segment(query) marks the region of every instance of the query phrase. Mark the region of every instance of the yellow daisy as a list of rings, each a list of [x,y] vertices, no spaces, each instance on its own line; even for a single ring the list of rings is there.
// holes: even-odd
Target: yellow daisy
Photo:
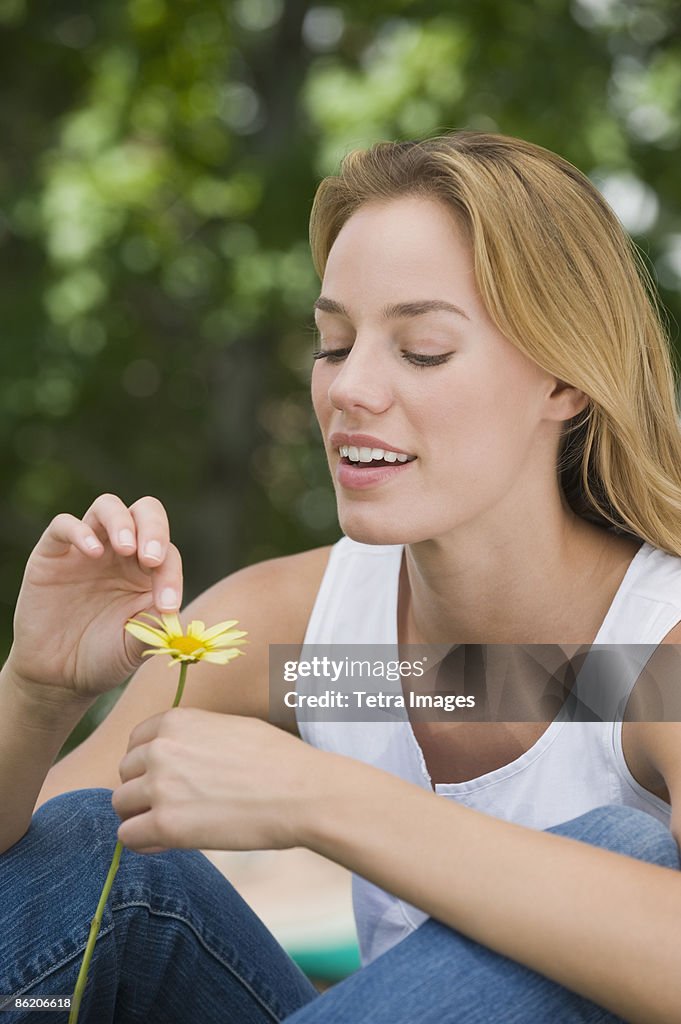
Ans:
[[[203,621],[193,620],[188,625],[185,634],[177,614],[163,614],[159,617],[146,613],[140,613],[140,617],[150,619],[156,626],[153,626],[134,618],[125,623],[125,629],[138,639],[151,645],[151,649],[144,650],[143,655],[167,654],[171,657],[170,665],[175,661],[194,663],[203,660],[223,665],[243,653],[238,647],[245,643],[246,632],[232,629],[236,625],[238,620],[232,620],[221,622],[207,630]]]

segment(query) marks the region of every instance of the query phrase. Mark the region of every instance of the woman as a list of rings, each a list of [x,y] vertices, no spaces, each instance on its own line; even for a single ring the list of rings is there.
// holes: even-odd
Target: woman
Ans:
[[[161,504],[148,496],[128,507],[114,495],[100,495],[82,519],[60,514],[48,527],[28,561],[0,695],[2,814],[0,873],[8,913],[1,984],[3,993],[71,992],[116,829],[126,847],[153,856],[123,856],[93,963],[83,1019],[173,1021],[191,1012],[207,1020],[319,1022],[677,1021],[681,1004],[681,882],[676,839],[681,829],[681,726],[675,723],[453,723],[444,729],[416,721],[381,758],[378,729],[297,724],[305,743],[268,722],[268,643],[636,644],[657,654],[681,638],[681,448],[669,351],[632,247],[598,192],[574,167],[540,147],[499,135],[462,132],[424,142],[380,145],[346,157],[340,174],[321,183],[312,215],[310,241],[323,289],[315,310],[320,337],[312,377],[312,396],[334,480],[343,539],[335,546],[255,565],[220,581],[189,605],[182,616],[212,622],[234,614],[249,633],[248,655],[224,669],[200,663],[192,669],[185,707],[169,711],[168,671],[153,658],[139,668],[142,646],[122,631],[125,620],[149,608],[171,612],[181,605],[181,565]],[[194,849],[253,849],[306,846],[352,869],[364,968],[320,997],[228,885]],[[118,704],[90,738],[52,768],[59,746],[96,696],[138,669]],[[531,684],[522,673],[510,682],[521,700]]]

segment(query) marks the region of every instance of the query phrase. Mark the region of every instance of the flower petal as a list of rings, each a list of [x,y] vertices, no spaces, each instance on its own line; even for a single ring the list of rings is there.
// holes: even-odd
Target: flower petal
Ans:
[[[204,642],[212,648],[210,649],[215,649],[227,646],[239,646],[249,642],[243,638],[248,634],[243,631],[231,631],[214,639],[209,642],[204,637]]]
[[[131,620],[126,623],[124,629],[141,641],[161,647],[167,646],[167,636],[148,626],[135,620]]]
[[[183,635],[183,630],[178,616],[175,612],[168,614],[162,614],[161,617],[164,629],[171,635]]]
[[[204,632],[202,639],[207,640],[212,639],[219,634],[228,630],[232,627],[237,624],[238,620],[230,620],[221,622],[211,627]]]
[[[205,623],[200,620],[193,620],[187,625],[186,635],[200,640],[203,639],[203,635],[205,628]]]
[[[158,625],[156,626],[162,630],[164,629],[162,620],[158,617],[148,612],[141,612],[137,614],[141,618],[147,618],[151,620]]]
[[[165,631],[161,624],[158,626],[154,626],[137,618],[132,618],[126,621],[136,623],[141,626],[148,629],[153,632],[159,635],[165,635]]]
[[[231,647],[230,649],[221,651],[209,652],[202,656],[202,660],[218,664],[224,664],[243,654],[244,652]]]

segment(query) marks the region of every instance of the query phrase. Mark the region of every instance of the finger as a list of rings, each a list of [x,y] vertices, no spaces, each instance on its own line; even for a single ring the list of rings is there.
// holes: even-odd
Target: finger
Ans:
[[[170,532],[167,514],[163,504],[157,499],[151,496],[146,496],[139,499],[130,506],[129,511],[135,526],[138,558],[141,564],[152,566],[160,565],[165,559],[170,541]]]
[[[108,540],[115,552],[124,556],[136,553],[137,547],[136,529],[134,519],[126,505],[117,495],[106,493],[98,496],[83,516],[83,522],[90,527],[102,541]]]
[[[125,846],[137,852],[158,852],[169,848],[161,845],[161,840],[155,815],[153,811],[148,811],[125,820],[117,829],[117,838]]]
[[[119,774],[122,784],[144,775],[148,769],[148,759],[150,744],[147,742],[129,749],[122,759],[119,765]]]
[[[39,541],[40,552],[47,557],[58,557],[64,554],[72,545],[84,554],[93,557],[101,555],[104,549],[101,541],[93,529],[71,514],[61,513],[55,517],[43,533]]]
[[[130,751],[142,744],[148,743],[158,735],[162,720],[169,711],[162,711],[144,720],[134,727],[130,734],[127,750]]]
[[[126,782],[113,791],[111,800],[114,810],[123,821],[147,812],[151,810],[151,802],[148,791],[147,780],[143,777]]]
[[[143,832],[146,836],[153,827],[151,820],[151,812],[148,806],[142,806],[140,797],[140,811],[122,812],[121,807],[127,808],[127,801],[130,799],[127,794],[121,800],[120,793],[124,787],[119,787],[112,796],[112,802],[114,809],[124,821],[119,827],[117,837],[123,844],[139,853],[155,853],[166,852],[170,847],[146,842],[141,833],[139,841],[145,845],[138,845],[138,833]],[[144,819],[141,831],[139,824],[140,818]]]
[[[182,561],[180,553],[176,546],[170,542],[167,548],[163,562],[152,573],[152,591],[154,603],[157,609],[164,612],[178,611],[181,606],[183,587],[183,578]]]
[[[109,539],[115,551],[124,555],[136,554],[141,567],[152,571],[159,570],[153,578],[154,603],[159,610],[170,612],[180,610],[183,588],[182,560],[178,549],[170,543],[168,518],[163,503],[150,495],[137,500],[129,508],[114,494],[99,495],[83,519],[90,524],[95,532],[103,529],[105,538]]]

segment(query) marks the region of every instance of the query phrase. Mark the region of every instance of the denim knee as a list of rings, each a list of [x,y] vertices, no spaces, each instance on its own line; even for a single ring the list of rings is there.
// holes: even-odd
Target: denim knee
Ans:
[[[18,865],[34,858],[48,859],[54,868],[57,862],[64,857],[72,859],[82,850],[91,856],[103,842],[113,850],[120,821],[111,804],[112,790],[99,789],[84,789],[61,794],[47,801],[34,813],[26,833],[12,846],[0,855],[0,879]]]
[[[11,935],[16,954],[13,958],[6,949],[6,963],[0,965],[0,980],[8,967],[10,989],[0,987],[0,991],[15,991],[49,964],[76,954],[85,944],[90,924],[115,849],[120,819],[111,805],[111,789],[85,789],[64,793],[46,802],[37,810],[25,835],[0,857],[0,902],[6,935]],[[203,854],[195,850],[171,850],[155,854],[139,854],[124,848],[101,925],[101,936],[113,929],[115,910],[136,906],[144,913],[170,914],[188,921],[205,910],[208,894],[220,880],[231,895],[236,893]]]
[[[279,1021],[318,993],[218,869],[197,849],[174,849],[148,855],[124,849],[103,918],[91,965],[91,977],[81,1017],[86,1020],[136,1020],[169,1021],[186,1019],[186,1008],[203,1020]],[[0,962],[0,993],[72,993],[91,924],[112,856],[120,819],[111,806],[111,789],[87,789],[62,794],[39,807],[25,836],[0,857],[0,900],[3,928]]]
[[[81,882],[77,886],[79,896],[89,886],[95,893],[95,906],[116,846],[118,828],[121,822],[111,803],[112,789],[90,788],[63,793],[46,802],[35,812],[28,833],[9,851],[18,860],[18,869],[4,876],[10,886],[27,887],[31,878],[45,877],[48,865],[53,880],[58,876]],[[231,889],[227,881],[200,851],[192,849],[171,849],[153,854],[143,854],[124,848],[109,901],[111,907],[131,902],[146,902],[151,899],[162,910],[165,904],[173,908],[190,905],[200,891],[206,891],[218,878]],[[2,862],[0,858],[0,883],[3,879]]]
[[[84,922],[96,905],[115,849],[120,818],[111,805],[112,790],[94,787],[61,794],[48,801],[37,810],[25,835],[0,857],[0,901],[24,921],[25,926],[44,909],[41,893],[51,894],[52,913],[57,916],[63,900],[67,900],[70,912],[81,914]],[[151,899],[162,909],[167,902],[171,907],[190,905],[196,886],[205,890],[204,874],[216,870],[199,851],[175,849],[155,854],[139,854],[124,848],[105,915],[104,927],[111,907],[131,902],[147,902]]]
[[[55,814],[83,814],[108,812],[117,817],[111,805],[112,790],[107,788],[100,788],[84,787],[79,789],[62,793],[53,797],[41,805],[34,815],[34,819]]]
[[[69,841],[77,844],[79,839],[84,839],[91,848],[93,839],[93,827],[99,831],[103,829],[115,838],[121,820],[114,810],[111,802],[113,790],[104,788],[85,788],[57,795],[41,805],[34,814],[31,825],[33,831],[40,832],[44,830],[63,838],[68,834]]]
[[[679,870],[681,866],[679,848],[669,828],[650,814],[639,809],[621,805],[605,805],[596,808],[570,821],[548,829],[546,831],[568,836],[651,863]]]

